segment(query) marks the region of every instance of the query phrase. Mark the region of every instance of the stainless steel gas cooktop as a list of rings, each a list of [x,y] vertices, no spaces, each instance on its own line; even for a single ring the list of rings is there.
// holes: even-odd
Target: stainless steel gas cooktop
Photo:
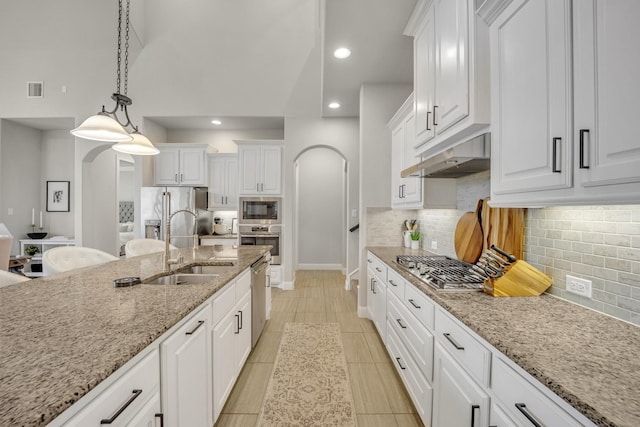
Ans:
[[[420,256],[412,255],[398,255],[395,262],[401,267],[413,275],[432,287],[439,290],[481,290],[483,287],[483,278],[474,272],[471,268],[471,264],[445,256],[433,255],[435,256],[424,255]]]

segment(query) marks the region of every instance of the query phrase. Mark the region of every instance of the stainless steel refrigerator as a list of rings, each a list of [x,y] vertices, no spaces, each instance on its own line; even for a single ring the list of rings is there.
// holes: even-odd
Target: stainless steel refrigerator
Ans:
[[[207,211],[208,201],[208,189],[204,187],[141,187],[141,216],[145,237],[165,240],[166,222],[172,214],[176,213],[171,220],[171,243],[177,247],[191,247],[193,243],[193,234],[211,234],[211,213]],[[176,212],[180,210],[188,210],[193,212],[197,215],[198,219],[186,212]],[[170,193],[170,197],[166,197],[164,193]]]

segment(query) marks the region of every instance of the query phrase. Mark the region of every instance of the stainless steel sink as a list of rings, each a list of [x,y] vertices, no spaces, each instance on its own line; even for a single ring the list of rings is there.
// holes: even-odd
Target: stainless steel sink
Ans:
[[[210,282],[219,276],[219,274],[208,273],[202,274],[203,273],[197,274],[180,272],[173,274],[160,277],[150,281],[145,281],[145,284],[156,285],[168,285],[203,284]]]
[[[218,274],[228,269],[228,267],[235,265],[231,263],[221,264],[216,263],[215,265],[197,265],[188,267],[184,269],[179,270],[176,274]]]

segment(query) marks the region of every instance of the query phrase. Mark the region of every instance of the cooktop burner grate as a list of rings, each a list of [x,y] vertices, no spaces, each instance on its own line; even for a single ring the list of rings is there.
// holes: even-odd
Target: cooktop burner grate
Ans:
[[[461,290],[478,289],[482,289],[483,285],[483,279],[473,272],[470,264],[445,256],[436,255],[432,256],[426,255],[419,256],[415,255],[398,255],[396,259],[396,263],[429,285],[438,289],[457,289]]]

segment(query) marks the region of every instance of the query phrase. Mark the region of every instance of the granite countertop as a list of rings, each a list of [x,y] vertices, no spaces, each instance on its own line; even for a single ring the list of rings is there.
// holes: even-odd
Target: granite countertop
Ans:
[[[640,346],[640,328],[546,294],[536,297],[493,297],[483,292],[451,292],[434,290],[393,263],[397,254],[424,254],[428,252],[397,247],[370,247],[366,248],[480,336],[596,424],[602,426],[640,426],[640,360],[638,353]]]
[[[190,285],[139,285],[114,289],[113,279],[136,276],[144,279],[161,275],[163,253],[147,255],[76,270],[0,288],[0,426],[40,426],[48,423],[159,337],[248,267],[271,248],[270,246],[242,246],[232,253],[238,257],[235,265],[221,269],[220,276],[206,284]],[[179,250],[186,262],[173,269],[177,269],[192,264],[216,264],[215,257],[221,256],[215,246]]]

